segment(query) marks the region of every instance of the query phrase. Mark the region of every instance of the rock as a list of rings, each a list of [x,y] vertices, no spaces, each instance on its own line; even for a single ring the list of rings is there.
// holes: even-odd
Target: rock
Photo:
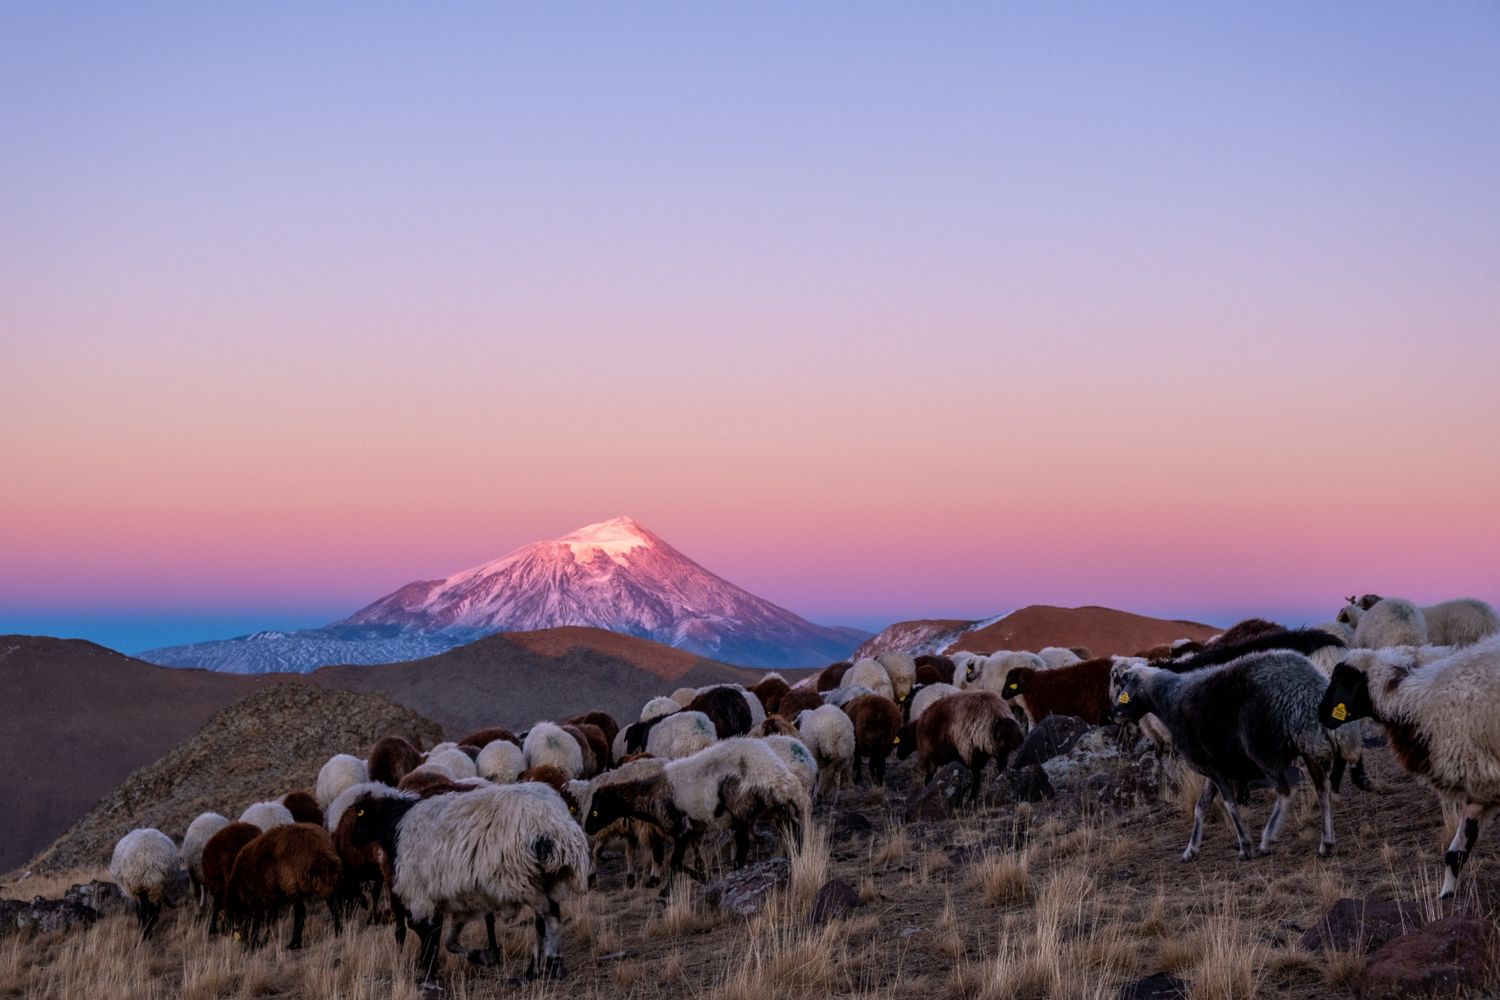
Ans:
[[[75,900],[49,900],[37,897],[29,903],[15,900],[0,900],[0,933],[15,931],[27,933],[66,931],[82,926],[86,927],[98,920],[100,916],[98,911]]]
[[[960,796],[966,793],[971,781],[970,773],[962,763],[952,762],[940,768],[926,786],[912,795],[906,806],[905,817],[908,822],[919,821],[937,821],[947,818],[955,809]]]
[[[1418,906],[1389,900],[1343,898],[1337,901],[1324,917],[1301,936],[1300,947],[1307,950],[1323,952],[1331,949],[1369,953],[1378,949],[1394,938],[1423,926],[1426,922]]]
[[[832,836],[835,841],[842,840],[857,836],[867,836],[873,831],[874,825],[864,814],[851,810],[844,810],[837,818],[832,829]]]
[[[75,884],[64,893],[63,900],[73,902],[93,909],[101,916],[127,912],[132,909],[132,902],[117,885],[111,882],[95,879],[86,884]]]
[[[762,910],[772,892],[790,883],[790,864],[786,858],[777,857],[739,869],[712,883],[706,890],[705,899],[710,904],[742,916],[749,916]]]
[[[1160,760],[1155,754],[1147,754],[1137,757],[1122,756],[1105,765],[1105,769],[1086,778],[1081,786],[1100,804],[1118,811],[1126,810],[1140,803],[1154,800],[1159,796],[1163,779],[1163,768]]]
[[[814,901],[810,916],[810,922],[815,925],[821,925],[844,916],[863,904],[857,890],[845,880],[836,878],[828,881],[820,889]]]
[[[1050,758],[1041,765],[1053,787],[1059,792],[1079,790],[1087,779],[1111,767],[1120,760],[1131,759],[1121,751],[1118,741],[1111,738],[1105,729],[1099,728],[1082,733],[1064,753]]]
[[[1372,955],[1359,981],[1359,996],[1364,1000],[1395,1000],[1412,996],[1449,996],[1468,989],[1482,989],[1494,967],[1492,958],[1496,935],[1495,925],[1488,920],[1451,916],[1433,922],[1416,931],[1394,937]]]
[[[1055,797],[1056,793],[1044,770],[1040,765],[1032,764],[1018,769],[1008,769],[1002,772],[995,784],[995,797],[1000,804],[1012,804],[1022,802],[1032,803]]]
[[[1017,769],[1033,764],[1041,764],[1067,752],[1093,727],[1076,717],[1052,715],[1045,718],[1028,732],[1011,765]]]
[[[1189,986],[1187,982],[1163,972],[1155,974],[1122,987],[1119,996],[1121,1000],[1186,1000]]]

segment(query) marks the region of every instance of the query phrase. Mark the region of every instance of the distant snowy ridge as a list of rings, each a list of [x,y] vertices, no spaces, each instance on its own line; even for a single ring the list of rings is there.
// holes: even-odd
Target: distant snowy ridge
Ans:
[[[763,667],[817,666],[846,656],[869,634],[855,629],[816,625],[713,574],[628,517],[616,517],[550,540],[532,543],[499,558],[437,580],[412,582],[326,628],[286,633],[266,632],[234,639],[147,651],[140,657],[159,664],[250,672],[277,670],[307,671],[331,663],[370,664],[420,658],[502,631],[530,631],[571,625],[596,627],[648,639],[724,662]]]

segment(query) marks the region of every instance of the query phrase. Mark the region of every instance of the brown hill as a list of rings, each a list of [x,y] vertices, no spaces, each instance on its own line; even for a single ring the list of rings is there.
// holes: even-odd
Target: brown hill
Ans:
[[[622,719],[635,719],[643,702],[676,686],[699,686],[720,682],[754,683],[765,671],[729,666],[647,640],[593,628],[571,627],[534,632],[498,634],[427,659],[371,667],[353,666],[325,667],[305,676],[315,685],[378,693],[439,723],[449,739],[489,724],[525,729],[539,719],[562,717],[598,707]]]
[[[963,633],[950,649],[987,654],[1000,650],[1039,650],[1048,646],[1084,646],[1097,656],[1128,655],[1184,637],[1202,641],[1223,630],[1217,627],[1189,621],[1159,619],[1097,606],[1074,608],[1034,605],[1019,610],[982,628]]]
[[[134,770],[161,757],[185,737],[199,729],[213,713],[274,681],[265,679],[151,665],[89,642],[17,635],[0,636],[0,773],[7,775],[0,788],[0,872],[16,867],[49,842]]]
[[[977,623],[971,620],[951,619],[923,619],[898,622],[888,626],[859,646],[851,656],[851,660],[873,656],[886,651],[899,651],[917,653],[937,652],[948,647],[960,634]]]
[[[438,740],[438,725],[379,696],[324,689],[296,683],[266,686],[214,715],[201,729],[157,761],[133,773],[48,848],[32,867],[46,871],[107,862],[116,839],[139,826],[157,827],[178,840],[195,815],[210,809],[234,818],[250,803],[279,796],[298,788],[312,788],[321,765],[336,752],[362,754],[381,735],[400,735],[423,747]]]

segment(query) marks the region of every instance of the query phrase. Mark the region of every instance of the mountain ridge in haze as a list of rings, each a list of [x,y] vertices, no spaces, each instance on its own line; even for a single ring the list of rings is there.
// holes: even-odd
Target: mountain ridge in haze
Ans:
[[[283,632],[261,632],[232,639],[147,650],[139,658],[165,666],[196,666],[236,673],[305,672],[329,665],[365,665],[427,658],[498,632],[534,631],[567,626],[593,627],[651,640],[710,659],[753,667],[784,668],[820,665],[845,656],[870,634],[855,628],[816,625],[711,573],[627,516],[588,525],[559,538],[531,543],[495,560],[435,580],[413,581],[325,628]]]

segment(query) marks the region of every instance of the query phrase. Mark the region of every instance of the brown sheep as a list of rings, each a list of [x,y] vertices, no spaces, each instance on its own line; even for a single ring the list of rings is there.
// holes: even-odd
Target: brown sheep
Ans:
[[[801,712],[818,708],[825,704],[822,696],[809,688],[803,687],[794,687],[783,697],[778,714],[787,719],[796,719]]]
[[[600,727],[591,723],[570,723],[564,725],[565,731],[575,729],[582,733],[587,741],[593,757],[594,769],[591,773],[586,770],[580,777],[591,777],[608,769],[610,765],[611,749],[608,737]],[[585,765],[587,765],[589,754],[585,753]]]
[[[376,742],[370,751],[368,758],[368,772],[370,780],[396,787],[409,772],[422,764],[422,754],[410,743],[400,736],[388,736]]]
[[[582,767],[579,778],[588,778],[598,773],[601,768],[600,760],[596,752],[595,745],[591,741],[588,735],[578,726],[570,724],[564,724],[560,728],[574,739],[579,746],[582,758]],[[596,733],[602,740],[602,735],[596,727],[592,727]]]
[[[321,826],[301,822],[268,829],[242,848],[234,862],[227,895],[228,910],[235,922],[247,925],[246,946],[257,948],[262,930],[274,924],[284,907],[291,904],[294,922],[288,949],[301,949],[306,899],[324,899],[331,913],[335,935],[341,932],[341,918],[334,898],[339,887],[340,861],[330,836]]]
[[[790,685],[778,674],[769,674],[748,689],[760,700],[767,716],[780,714],[780,705],[783,698],[790,689]]]
[[[839,661],[824,668],[819,674],[815,686],[819,694],[836,688],[841,684],[844,673],[853,666],[850,661]]]
[[[1217,646],[1236,645],[1268,635],[1289,631],[1286,627],[1260,618],[1250,618],[1234,624],[1213,640],[1211,645]]]
[[[570,779],[564,771],[552,765],[541,765],[522,772],[518,780],[522,782],[533,781],[548,785],[560,792]]]
[[[214,934],[225,911],[226,896],[234,863],[241,849],[261,834],[261,829],[253,824],[242,822],[232,822],[217,832],[206,842],[201,863],[203,884],[212,901],[208,933]]]
[[[725,686],[715,686],[698,693],[684,710],[701,712],[713,722],[717,737],[723,739],[748,733],[753,722],[749,706],[742,692],[738,689]]]
[[[787,735],[800,739],[800,734],[794,725],[778,715],[768,715],[763,722],[751,730],[749,736],[763,738],[775,735]]]
[[[919,753],[925,781],[930,781],[940,766],[955,761],[963,763],[972,772],[968,798],[971,804],[977,801],[984,766],[993,759],[997,770],[1003,771],[1010,756],[1022,743],[1022,733],[1002,698],[990,691],[966,691],[948,696],[930,706],[915,723],[910,723],[902,729],[897,755],[904,760],[914,752]]]
[[[503,727],[488,727],[472,732],[456,742],[460,746],[472,746],[480,750],[489,743],[499,740],[510,742],[520,747],[521,743],[518,737],[511,731]]]
[[[915,664],[917,669],[916,684],[943,683],[952,684],[956,669],[954,662],[948,657],[936,654],[925,654],[915,657]]]
[[[305,791],[299,790],[283,796],[282,803],[292,815],[294,822],[303,823],[309,823],[320,826],[324,824],[324,813],[314,796]]]
[[[436,768],[428,769],[423,768],[412,772],[403,777],[396,787],[402,791],[409,791],[427,798],[432,789],[452,790],[454,783],[450,777]]]
[[[1046,670],[1023,667],[1012,668],[1005,677],[1002,693],[1007,700],[1023,695],[1027,720],[1033,725],[1052,714],[1078,717],[1091,725],[1102,725],[1108,722],[1112,706],[1109,694],[1109,680],[1113,659],[1104,657]]]
[[[607,712],[595,709],[564,720],[564,724],[572,724],[581,726],[587,724],[597,726],[603,734],[607,744],[611,747],[618,734],[621,725]],[[609,766],[607,761],[604,766]]]
[[[884,786],[885,760],[896,747],[902,723],[902,712],[896,702],[882,695],[870,694],[855,698],[843,707],[855,727],[855,749],[853,767],[855,781],[860,781],[862,757],[868,757],[873,781],[876,786]]]

